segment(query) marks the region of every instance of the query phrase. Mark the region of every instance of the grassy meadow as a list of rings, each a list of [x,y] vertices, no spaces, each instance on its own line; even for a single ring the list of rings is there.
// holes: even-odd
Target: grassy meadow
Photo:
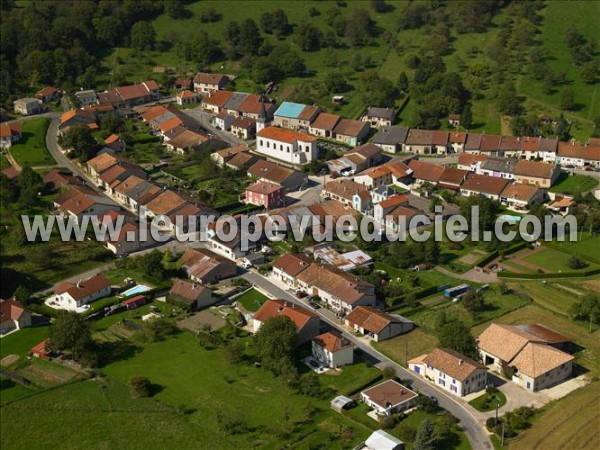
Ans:
[[[45,142],[46,132],[49,122],[47,118],[39,118],[22,122],[22,138],[11,146],[10,152],[16,161],[21,166],[29,165],[33,167],[38,166],[51,166],[56,164],[54,159],[47,150]]]

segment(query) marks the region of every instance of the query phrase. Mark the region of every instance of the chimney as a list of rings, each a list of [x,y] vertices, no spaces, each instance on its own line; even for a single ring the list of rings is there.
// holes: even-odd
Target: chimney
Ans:
[[[465,362],[461,359],[459,359],[458,364],[461,365]]]
[[[76,286],[78,287],[76,288],[81,288],[82,282],[83,284],[83,280],[81,279],[79,279]]]

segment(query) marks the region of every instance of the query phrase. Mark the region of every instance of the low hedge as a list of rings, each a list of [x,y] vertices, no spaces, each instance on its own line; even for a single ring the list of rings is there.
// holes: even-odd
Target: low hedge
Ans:
[[[415,302],[421,299],[429,296],[434,294],[438,292],[438,286],[431,286],[417,291],[386,299],[386,304],[390,307],[395,307],[397,304],[402,303],[410,296],[414,296]]]
[[[488,255],[484,256],[477,261],[473,266],[476,267],[482,267],[488,264],[498,257],[502,251],[504,255],[509,255],[523,249],[523,248],[527,247],[528,243],[526,242],[520,242],[504,250],[499,250],[494,251]]]
[[[510,272],[499,272],[498,275],[499,278],[519,279],[543,279],[552,278],[550,279],[559,278],[575,278],[586,277],[598,274],[600,274],[600,268],[585,271],[577,272],[553,273],[539,274],[541,273],[530,274],[526,274]]]

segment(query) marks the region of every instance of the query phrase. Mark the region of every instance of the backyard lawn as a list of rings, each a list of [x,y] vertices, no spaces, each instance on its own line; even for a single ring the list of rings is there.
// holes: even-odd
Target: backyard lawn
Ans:
[[[22,138],[16,143],[12,145],[10,152],[20,166],[28,165],[31,166],[47,166],[54,165],[57,163],[47,150],[45,142],[46,132],[49,122],[47,118],[40,118],[22,122]]]
[[[593,189],[599,184],[598,180],[589,176],[576,174],[574,175],[569,175],[563,174],[556,184],[549,189],[550,192],[572,194],[584,193]]]
[[[236,301],[240,303],[247,311],[253,312],[257,311],[268,298],[268,297],[257,290],[253,288],[236,298]]]
[[[2,338],[0,348],[0,358],[3,358],[8,355],[14,354],[18,355],[22,358],[26,356],[29,350],[34,346],[48,337],[48,326],[38,326],[36,327],[29,327]]]
[[[555,241],[546,243],[547,246],[554,247],[565,252],[577,255],[592,262],[600,262],[600,235],[594,236],[584,232],[585,233],[579,233],[577,241],[571,242],[559,242]]]
[[[521,282],[511,285],[520,290],[525,292],[530,295],[535,302],[549,310],[565,316],[569,316],[569,309],[574,303],[578,301],[579,297],[575,292],[579,292],[582,296],[585,292],[583,289],[575,288],[572,290],[567,286],[563,287],[563,283],[545,283],[539,280],[528,282]]]

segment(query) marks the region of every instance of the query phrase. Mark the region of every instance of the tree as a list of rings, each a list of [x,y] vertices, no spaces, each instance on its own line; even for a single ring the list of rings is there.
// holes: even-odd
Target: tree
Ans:
[[[64,311],[59,311],[49,330],[49,341],[52,348],[58,351],[68,351],[72,353],[75,359],[79,359],[89,347],[92,343],[90,326],[83,316],[74,312]]]
[[[321,47],[321,42],[323,35],[321,31],[316,27],[306,22],[302,22],[298,27],[295,33],[296,37],[296,43],[303,51],[310,52],[319,50]]]
[[[151,384],[148,378],[140,376],[136,376],[131,378],[130,383],[132,390],[132,396],[136,398],[140,398],[149,397],[151,389]]]
[[[474,314],[483,310],[485,306],[483,294],[477,290],[471,289],[465,293],[462,299],[462,303],[466,310],[473,314]]]
[[[464,107],[462,112],[460,121],[462,127],[468,130],[472,125],[472,113],[471,104],[467,103]]]
[[[261,27],[263,31],[267,34],[274,34],[278,37],[282,37],[287,33],[289,29],[288,18],[284,11],[280,8],[270,12],[266,12],[261,15]]]
[[[390,10],[389,6],[385,3],[385,0],[371,0],[371,5],[374,11],[378,13],[384,13],[389,11]]]
[[[370,105],[374,105],[382,107],[393,107],[395,100],[398,96],[398,92],[392,81],[379,75],[376,70],[370,70],[362,74],[361,78],[364,88],[363,98],[366,103]]]
[[[573,255],[568,259],[567,264],[571,269],[576,270],[584,268],[587,266],[587,263],[580,258],[576,255]]]
[[[162,317],[158,317],[145,321],[143,325],[143,332],[145,339],[149,342],[155,342],[163,340],[168,336],[175,332],[175,328],[172,323],[168,320]]]
[[[19,285],[14,292],[13,295],[16,301],[26,306],[29,302],[31,298],[31,290],[27,287],[23,285]]]
[[[82,161],[93,156],[95,147],[96,147],[97,143],[90,128],[84,125],[76,125],[69,128],[69,129],[62,138],[61,145],[67,148],[72,148],[74,156],[79,157]]]
[[[568,111],[573,109],[575,105],[574,93],[573,89],[569,88],[565,88],[561,93],[560,102],[560,108]]]
[[[590,293],[585,295],[577,302],[573,304],[570,310],[571,315],[574,320],[584,320],[593,323],[600,323],[600,297],[596,294]]]
[[[404,71],[399,74],[396,84],[396,85],[399,91],[403,92],[407,92],[409,84],[409,81],[405,71],[404,73]]]
[[[239,29],[239,36],[238,49],[243,56],[249,56],[256,55],[263,41],[258,26],[254,20],[249,18],[243,21]]]
[[[324,79],[324,83],[329,93],[341,93],[345,92],[350,88],[343,74],[339,70],[334,72],[330,72],[326,74]]]
[[[288,316],[275,316],[265,321],[261,326],[255,337],[255,346],[258,356],[265,367],[276,375],[279,375],[282,362],[291,361],[292,356],[297,342],[297,331],[294,323]]]
[[[139,50],[148,50],[153,48],[155,44],[156,36],[153,25],[149,22],[145,21],[137,21],[131,29],[131,46]]]
[[[438,329],[438,338],[440,347],[449,348],[475,360],[479,360],[479,354],[476,342],[468,326],[460,320],[449,320],[442,324]]]
[[[596,82],[598,73],[598,63],[594,62],[590,62],[582,66],[580,73],[583,81],[588,84],[593,84]]]
[[[512,82],[507,82],[501,89],[498,95],[497,101],[497,105],[500,112],[507,115],[518,115],[522,113],[522,100],[518,97],[515,86]]]
[[[435,436],[434,429],[428,417],[418,426],[413,446],[413,450],[435,450],[436,448],[437,441]]]
[[[201,23],[217,22],[221,19],[221,15],[217,12],[215,8],[211,7],[210,7],[201,12],[200,19]]]
[[[243,361],[244,357],[244,344],[241,340],[234,339],[228,343],[225,347],[224,351],[224,355],[227,360],[230,364],[234,365],[238,364]]]
[[[43,190],[44,186],[43,180],[40,174],[35,171],[28,165],[25,165],[17,180],[18,194],[18,202],[23,205],[33,203],[37,198],[39,192]],[[12,193],[12,188],[8,191]]]
[[[123,31],[123,25],[121,21],[115,17],[111,16],[106,16],[101,19],[98,23],[96,30],[97,35],[99,39],[108,45],[113,46],[120,42],[122,37]]]

